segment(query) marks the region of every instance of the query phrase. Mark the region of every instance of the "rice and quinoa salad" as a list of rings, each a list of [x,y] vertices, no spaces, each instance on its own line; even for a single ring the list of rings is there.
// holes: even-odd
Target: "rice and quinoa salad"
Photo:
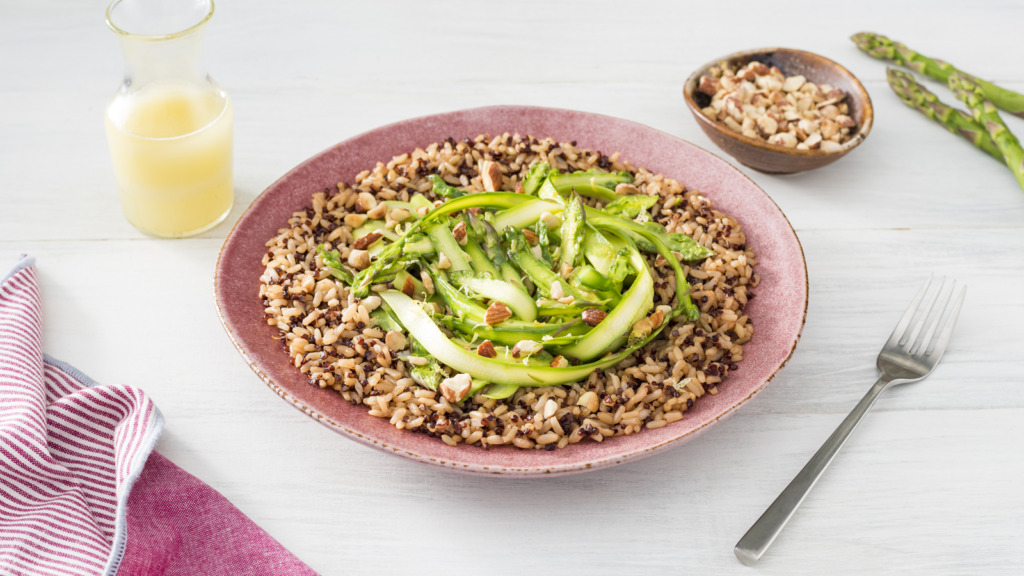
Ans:
[[[609,437],[632,434],[676,422],[705,393],[715,394],[743,357],[742,347],[755,331],[745,310],[758,282],[755,257],[737,221],[715,209],[710,200],[670,178],[631,165],[617,153],[610,156],[565,142],[506,134],[492,138],[484,135],[458,142],[451,138],[391,159],[357,175],[353,183],[313,192],[310,205],[293,216],[267,245],[259,292],[267,323],[278,328],[283,349],[312,385],[336,390],[345,401],[366,406],[370,416],[388,419],[396,428],[431,435],[453,446],[460,444],[553,450],[588,439],[599,442]],[[370,315],[383,305],[379,294],[389,286],[374,286],[368,296],[360,299],[324,265],[316,247],[335,249],[343,262],[359,256],[352,233],[374,210],[381,212],[384,201],[405,201],[418,192],[440,205],[429,177],[437,173],[446,183],[472,191],[519,191],[531,165],[545,161],[555,170],[625,171],[632,175],[636,193],[659,196],[649,214],[669,232],[686,234],[713,254],[693,266],[681,261],[700,319],[673,318],[658,336],[617,365],[592,372],[585,380],[567,385],[519,388],[512,396],[502,399],[488,398],[481,389],[458,403],[416,382],[411,375],[408,338],[399,330],[384,330]],[[663,257],[647,255],[647,264],[654,281],[654,306],[675,306],[677,297],[674,271]]]

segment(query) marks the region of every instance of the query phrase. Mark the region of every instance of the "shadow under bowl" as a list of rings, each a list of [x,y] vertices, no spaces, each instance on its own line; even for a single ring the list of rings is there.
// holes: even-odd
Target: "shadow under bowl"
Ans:
[[[738,52],[709,62],[692,73],[684,84],[683,93],[687,105],[703,131],[718,147],[744,165],[762,172],[772,174],[790,174],[822,167],[836,161],[858,146],[869,135],[873,122],[873,110],[870,96],[856,77],[841,65],[818,54],[800,50],[776,47]],[[698,91],[700,77],[709,73],[712,67],[724,64],[735,69],[752,61],[761,62],[768,66],[775,66],[787,76],[802,75],[815,84],[829,84],[844,91],[847,95],[848,115],[857,123],[849,138],[838,150],[828,151],[788,148],[745,136],[706,116],[701,110],[710,104],[711,96]]]

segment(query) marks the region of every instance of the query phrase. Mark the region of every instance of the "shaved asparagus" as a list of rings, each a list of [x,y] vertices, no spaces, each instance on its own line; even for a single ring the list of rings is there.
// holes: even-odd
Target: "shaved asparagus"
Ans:
[[[462,190],[434,177],[434,192],[449,199],[435,206],[414,205],[413,199],[396,207],[405,209],[400,223],[370,219],[361,225],[372,260],[349,260],[365,269],[353,272],[334,250],[318,249],[323,266],[348,285],[355,297],[365,297],[372,287],[384,300],[382,320],[406,329],[411,342],[415,379],[428,387],[439,387],[438,380],[452,370],[470,375],[472,387],[463,375],[457,390],[472,392],[490,384],[493,395],[506,395],[521,386],[557,385],[581,380],[597,369],[618,363],[655,337],[677,315],[696,321],[700,313],[689,297],[689,288],[679,259],[699,259],[712,253],[685,235],[669,233],[648,214],[658,198],[636,196],[621,202],[613,186],[633,180],[629,173],[578,172],[563,175],[546,165],[531,167],[528,186],[536,195]],[[663,304],[654,314],[655,281],[642,251],[663,256],[674,269],[676,282],[675,308]],[[581,195],[613,202],[607,211],[585,205]]]
[[[655,338],[667,321],[635,344],[616,353],[585,364],[560,368],[511,364],[484,357],[463,348],[446,337],[418,303],[401,292],[390,290],[379,294],[402,325],[406,327],[429,354],[439,362],[461,372],[467,373],[492,384],[523,386],[548,386],[572,383],[584,379],[595,370],[615,365]]]

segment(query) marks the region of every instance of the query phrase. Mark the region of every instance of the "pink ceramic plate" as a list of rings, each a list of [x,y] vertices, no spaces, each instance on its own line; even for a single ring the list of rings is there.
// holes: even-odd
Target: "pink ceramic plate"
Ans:
[[[807,279],[802,250],[794,231],[780,209],[755,183],[718,157],[673,136],[630,121],[582,112],[533,107],[499,106],[434,115],[391,124],[354,137],[316,155],[282,177],[254,201],[227,238],[216,266],[215,291],[220,317],[233,343],[253,369],[280,397],[338,433],[378,449],[429,464],[468,473],[530,476],[581,472],[637,460],[696,436],[758,392],[788,360],[800,335],[806,313]],[[577,142],[578,146],[610,153],[618,151],[633,164],[672,177],[710,197],[720,209],[738,219],[758,257],[761,283],[747,309],[757,332],[744,349],[744,358],[715,395],[704,396],[680,421],[664,427],[597,443],[587,441],[554,451],[526,451],[510,447],[483,449],[463,446],[451,447],[430,436],[396,430],[384,419],[369,416],[365,407],[347,404],[337,393],[309,385],[276,340],[277,329],[266,324],[258,290],[266,241],[285,225],[291,214],[309,204],[312,193],[335,186],[338,181],[351,182],[356,174],[396,155],[451,137],[458,140],[484,133],[495,135],[507,132]]]

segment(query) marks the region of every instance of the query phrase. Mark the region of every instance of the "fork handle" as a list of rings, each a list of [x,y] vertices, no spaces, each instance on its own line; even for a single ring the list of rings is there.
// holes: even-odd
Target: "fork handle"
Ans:
[[[810,491],[880,394],[891,381],[883,376],[876,382],[862,399],[789,484],[738,542],[734,550],[737,557],[744,565],[751,566],[759,560],[781,532]]]

